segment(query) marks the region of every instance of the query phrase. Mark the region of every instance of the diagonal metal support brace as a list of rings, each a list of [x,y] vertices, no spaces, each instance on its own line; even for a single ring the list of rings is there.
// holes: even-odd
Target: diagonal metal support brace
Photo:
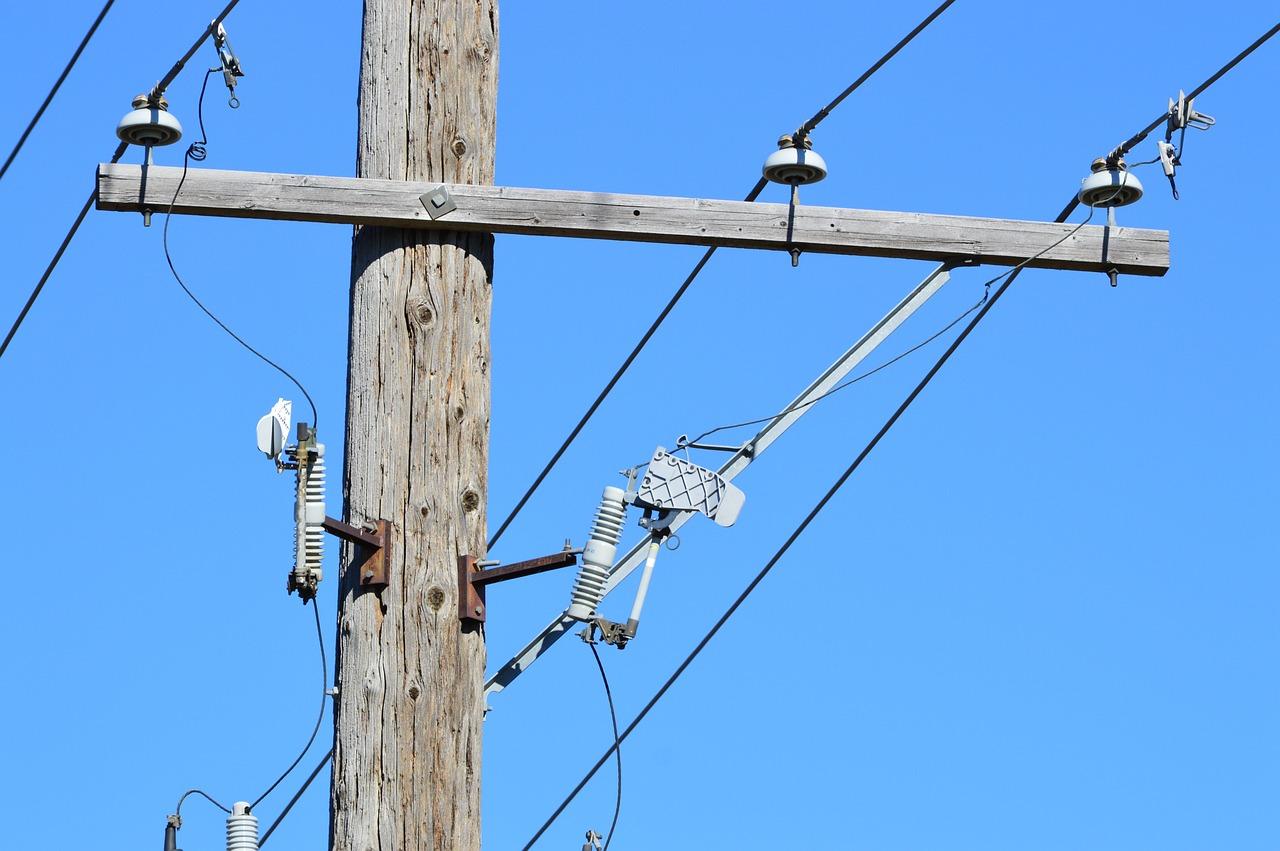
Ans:
[[[567,548],[558,553],[505,566],[482,569],[478,567],[480,563],[475,556],[461,554],[458,558],[458,615],[464,627],[484,623],[486,619],[485,589],[489,584],[525,577],[577,564],[578,551]]]
[[[363,588],[385,587],[389,582],[390,554],[390,521],[380,519],[374,523],[372,531],[361,529],[331,517],[325,516],[323,527],[327,532],[355,546],[356,550],[349,568],[358,571],[358,585]]]

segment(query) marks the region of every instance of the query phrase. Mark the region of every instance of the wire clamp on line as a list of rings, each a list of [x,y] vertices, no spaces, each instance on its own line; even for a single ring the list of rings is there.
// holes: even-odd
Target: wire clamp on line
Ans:
[[[239,108],[240,102],[235,92],[237,79],[244,76],[240,62],[231,46],[224,25],[219,22],[211,29],[214,45],[218,52],[221,66],[217,70],[222,72],[225,84],[229,91],[228,106],[233,109]]]

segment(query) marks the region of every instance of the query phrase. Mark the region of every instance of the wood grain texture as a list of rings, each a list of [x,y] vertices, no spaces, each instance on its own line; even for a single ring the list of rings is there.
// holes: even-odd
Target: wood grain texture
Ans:
[[[350,521],[391,520],[394,558],[389,585],[380,593],[361,593],[344,552],[339,609],[331,847],[345,851],[473,851],[480,847],[480,784],[482,699],[485,652],[482,633],[461,631],[457,616],[456,555],[483,552],[486,524],[492,235],[365,226],[356,227],[353,245],[344,493]],[[383,181],[493,182],[498,32],[496,0],[365,0],[356,173]]]
[[[190,170],[175,208],[177,213],[576,237],[783,250],[793,245],[806,252],[848,254],[1001,265],[1013,265],[1044,250],[1069,233],[1076,225],[986,218],[847,209],[799,205],[790,243],[787,239],[788,205],[489,186],[447,185],[459,208],[433,221],[419,197],[443,181],[404,181],[207,170]],[[1163,275],[1169,268],[1169,232],[1122,227],[1110,230],[1091,224],[1028,265],[1033,267],[1098,271],[1114,268],[1131,275]],[[168,208],[182,170],[169,167],[150,167],[144,181],[141,165],[101,165],[98,174],[98,208],[127,211]]]

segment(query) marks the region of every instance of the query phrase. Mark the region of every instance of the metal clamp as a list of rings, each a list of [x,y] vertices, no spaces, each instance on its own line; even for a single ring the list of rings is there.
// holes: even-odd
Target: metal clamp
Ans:
[[[358,585],[363,588],[380,588],[389,584],[389,576],[391,545],[390,538],[390,521],[379,520],[372,524],[372,530],[363,530],[326,515],[323,526],[326,531],[357,547],[350,567],[358,571]]]
[[[441,185],[432,189],[420,196],[420,200],[426,209],[429,216],[434,220],[439,218],[457,209],[457,206],[446,186]]]
[[[458,616],[463,626],[483,624],[486,619],[485,589],[489,584],[525,577],[576,564],[580,550],[574,550],[567,541],[565,549],[558,553],[501,567],[483,568],[485,563],[470,555],[459,555],[458,560]]]

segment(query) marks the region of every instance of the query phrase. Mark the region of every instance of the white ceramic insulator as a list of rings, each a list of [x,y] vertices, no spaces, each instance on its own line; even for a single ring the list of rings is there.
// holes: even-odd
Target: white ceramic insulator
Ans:
[[[582,555],[582,563],[572,591],[571,604],[567,612],[570,617],[582,621],[590,620],[604,595],[606,583],[615,558],[625,519],[624,490],[611,486],[605,488],[588,541]]]
[[[245,802],[236,802],[232,808],[232,814],[227,818],[226,827],[226,845],[227,851],[258,851],[259,847],[258,819],[249,812],[249,804]]]
[[[322,564],[325,532],[323,526],[325,515],[325,477],[324,444],[316,444],[316,457],[306,469],[301,464],[297,473],[301,477],[305,474],[305,482],[300,482],[298,503],[295,508],[295,545],[296,555],[294,576],[296,584],[304,585],[311,576],[318,583],[322,578]]]

